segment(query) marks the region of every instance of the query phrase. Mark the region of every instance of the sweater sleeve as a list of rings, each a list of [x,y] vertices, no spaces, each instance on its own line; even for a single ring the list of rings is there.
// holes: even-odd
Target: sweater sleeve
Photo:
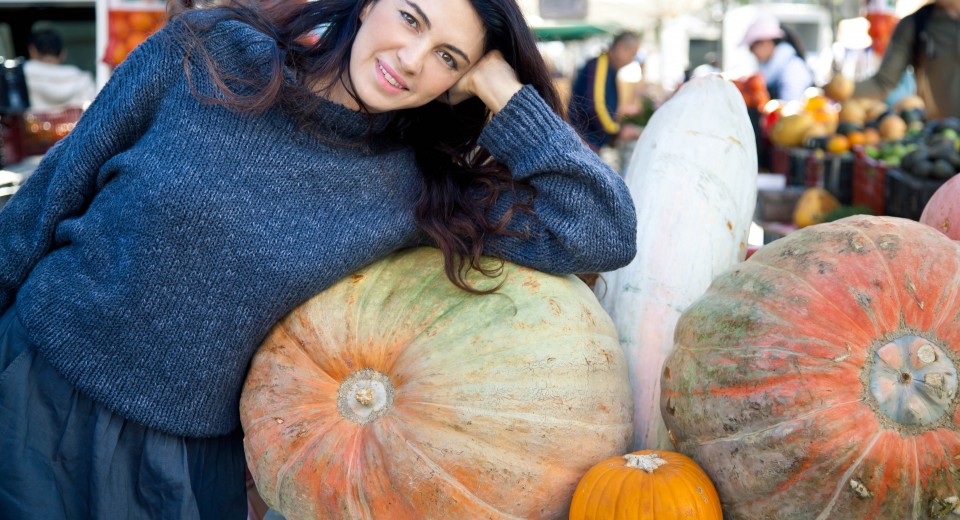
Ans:
[[[575,132],[552,111],[531,85],[519,91],[485,128],[479,143],[510,170],[515,179],[527,179],[536,190],[532,216],[518,211],[510,222],[509,229],[526,233],[527,237],[496,236],[487,246],[487,252],[517,263],[550,273],[600,272],[613,270],[629,263],[636,253],[636,215],[631,196],[621,177],[585,146]],[[493,207],[493,218],[503,215],[517,199],[513,194],[504,194]]]
[[[898,85],[908,65],[910,65],[913,58],[913,45],[916,22],[915,17],[911,15],[901,20],[896,26],[877,72],[871,77],[856,84],[854,96],[861,97],[868,97],[882,100]]]
[[[166,85],[176,73],[176,67],[182,66],[182,54],[171,36],[173,23],[169,25],[139,45],[116,69],[111,78],[70,133],[49,150],[34,172],[0,211],[0,311],[10,308],[18,290],[33,268],[56,244],[56,230],[60,222],[82,214],[95,195],[107,180],[100,175],[101,168],[109,158],[132,145],[151,124]]]

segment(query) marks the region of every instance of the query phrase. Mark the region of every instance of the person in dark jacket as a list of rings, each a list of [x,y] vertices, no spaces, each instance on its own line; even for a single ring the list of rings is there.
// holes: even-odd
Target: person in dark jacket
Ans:
[[[635,138],[640,135],[635,127],[621,126],[617,114],[619,103],[616,77],[619,69],[633,61],[639,49],[639,37],[633,32],[624,32],[615,36],[609,49],[595,58],[588,60],[578,73],[573,84],[567,114],[571,125],[578,130],[592,149],[597,152],[602,146],[612,143],[616,138]]]
[[[254,2],[181,12],[127,57],[69,135],[55,145],[0,213],[0,483],[0,517],[22,520],[98,518],[243,520],[247,514],[239,398],[250,359],[274,324],[298,305],[363,266],[402,248],[428,244],[442,250],[448,279],[474,292],[459,264],[492,275],[480,255],[492,255],[548,273],[602,272],[628,264],[636,252],[636,213],[625,185],[559,116],[562,108],[532,34],[514,0],[325,0],[321,2]]]
[[[899,21],[891,37],[878,70],[873,76],[856,84],[854,96],[869,97],[883,100],[898,84],[909,66],[913,69],[917,94],[924,100],[928,118],[960,117],[960,0],[937,0],[926,5]]]

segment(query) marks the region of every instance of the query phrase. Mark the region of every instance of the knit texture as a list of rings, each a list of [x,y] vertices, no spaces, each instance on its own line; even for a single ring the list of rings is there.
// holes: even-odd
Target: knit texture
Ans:
[[[183,68],[184,51],[174,36],[183,26],[175,21],[139,46],[121,65],[70,135],[53,148],[0,214],[0,311],[14,304],[39,353],[82,392],[122,416],[171,434],[201,437],[226,434],[238,426],[239,395],[250,358],[273,324],[302,302],[353,271],[396,250],[425,242],[412,216],[422,180],[411,150],[378,138],[386,146],[334,146],[334,142],[355,142],[371,129],[369,116],[326,102],[313,127],[325,133],[320,140],[278,109],[254,116],[196,101]],[[547,106],[532,87],[524,87],[487,126],[480,142],[517,177],[529,179],[537,189],[536,216],[519,216],[513,226],[532,231],[530,240],[497,238],[489,246],[511,261],[551,273],[607,271],[629,263],[635,252],[636,215],[625,185]],[[245,24],[224,20],[203,35],[213,59],[231,72],[256,71],[275,42]],[[190,73],[197,91],[213,92],[209,79],[195,66]],[[372,122],[375,131],[383,129],[390,116],[377,116]],[[507,196],[496,208],[501,212],[512,202]]]

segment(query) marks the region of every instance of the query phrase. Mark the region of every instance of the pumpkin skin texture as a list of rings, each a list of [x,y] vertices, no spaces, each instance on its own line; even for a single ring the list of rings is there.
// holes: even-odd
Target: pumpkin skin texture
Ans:
[[[723,516],[715,487],[701,468],[687,456],[675,452],[648,450],[642,450],[626,455],[609,458],[593,466],[581,480],[575,492],[568,520],[681,520],[722,520]]]
[[[960,246],[931,227],[906,219],[860,215],[805,228],[764,246],[737,269],[717,279],[703,297],[683,314],[677,328],[677,348],[666,364],[662,380],[662,404],[666,423],[680,450],[695,459],[715,482],[728,519],[889,519],[936,518],[955,507],[960,490],[960,416],[957,409],[957,362],[960,351]]]
[[[925,206],[920,218],[920,222],[931,226],[939,230],[953,240],[960,240],[960,175],[956,175],[936,190]]]
[[[504,285],[493,295],[475,295],[454,287],[443,274],[441,254],[435,249],[423,248],[399,252],[352,274],[301,305],[275,326],[254,357],[240,400],[248,465],[264,500],[288,519],[452,519],[559,518],[566,514],[578,480],[596,461],[626,450],[632,433],[630,391],[624,363],[613,326],[588,288],[574,276],[552,276],[506,262],[501,279],[469,278],[477,288],[491,288],[502,281]]]
[[[637,213],[637,256],[625,267],[603,276],[606,283],[597,283],[595,290],[615,324],[625,354],[634,395],[634,442],[631,449],[672,449],[660,411],[660,376],[666,356],[672,351],[675,326],[682,311],[704,293],[714,278],[739,264],[746,255],[747,240],[757,198],[757,156],[754,134],[742,96],[731,83],[716,75],[691,80],[653,114],[636,147],[625,176]]]

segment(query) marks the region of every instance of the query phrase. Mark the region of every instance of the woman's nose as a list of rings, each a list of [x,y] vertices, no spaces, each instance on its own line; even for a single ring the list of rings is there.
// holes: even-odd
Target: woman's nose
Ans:
[[[416,42],[401,47],[398,51],[398,61],[402,72],[409,74],[416,74],[421,71],[424,61],[426,53],[424,46]]]

